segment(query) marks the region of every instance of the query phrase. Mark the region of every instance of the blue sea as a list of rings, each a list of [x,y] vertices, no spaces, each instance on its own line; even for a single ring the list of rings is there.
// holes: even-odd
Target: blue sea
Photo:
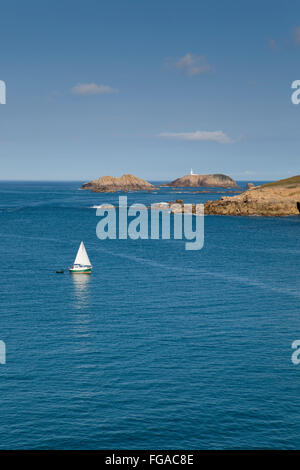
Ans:
[[[92,206],[104,203],[117,204],[119,194],[98,194],[80,190],[81,182],[0,182],[1,285],[0,338],[6,345],[6,364],[0,365],[0,449],[293,449],[300,448],[300,365],[293,365],[291,343],[300,338],[300,217],[269,218],[205,216],[205,244],[201,251],[185,251],[185,240],[98,240],[95,228],[99,220]],[[128,193],[128,202],[152,203],[180,198],[185,202],[202,202],[222,196],[218,193],[208,194],[162,188],[154,192]],[[66,271],[74,259],[81,239],[84,243],[94,268],[91,276],[72,276]],[[56,269],[66,269],[65,274],[57,274]]]

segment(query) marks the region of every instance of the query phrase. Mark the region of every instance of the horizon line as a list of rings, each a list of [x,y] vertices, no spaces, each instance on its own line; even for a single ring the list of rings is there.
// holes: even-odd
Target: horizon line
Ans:
[[[20,179],[22,178],[12,179],[9,178],[5,179],[0,179],[0,183],[3,182],[80,182],[80,183],[89,181],[91,180],[85,179]],[[253,179],[255,178],[249,179],[238,179],[238,178],[234,180],[237,181],[244,182],[259,181],[277,181],[277,177],[276,179]],[[159,179],[161,178],[153,179],[148,179],[147,177],[147,181],[154,182],[162,182],[160,181],[166,182],[164,181],[169,182],[173,181],[173,179]],[[281,177],[278,179],[285,179],[290,177]],[[176,177],[173,178],[176,179]]]

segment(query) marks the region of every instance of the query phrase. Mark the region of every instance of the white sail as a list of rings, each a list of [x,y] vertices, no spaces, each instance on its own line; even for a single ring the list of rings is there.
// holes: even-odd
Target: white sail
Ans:
[[[74,265],[78,264],[84,266],[91,266],[91,263],[87,254],[83,241],[82,241],[79,247],[74,263]]]

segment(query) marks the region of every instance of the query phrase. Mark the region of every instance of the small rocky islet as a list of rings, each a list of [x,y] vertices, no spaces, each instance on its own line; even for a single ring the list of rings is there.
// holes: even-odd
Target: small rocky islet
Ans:
[[[91,190],[93,192],[141,191],[157,189],[157,187],[146,181],[131,174],[125,174],[121,177],[105,176],[101,177],[97,180],[93,180],[82,185],[81,189]],[[189,174],[191,175],[186,175],[171,182],[160,186],[171,186],[175,188],[178,187],[216,187],[229,189],[232,188],[240,188],[233,179],[226,175],[222,174],[203,175]]]
[[[81,189],[85,189],[89,190],[93,192],[112,192],[121,191],[125,192],[130,191],[152,191],[155,187],[155,186],[146,181],[131,174],[125,174],[121,177],[103,176],[96,180],[93,180],[82,185]]]
[[[300,211],[300,175],[258,186],[256,186],[252,183],[248,183],[246,191],[234,196],[223,196],[219,199],[205,202],[204,207],[206,215],[252,216],[282,216],[299,215]],[[158,188],[147,181],[129,174],[118,178],[117,177],[105,176],[82,185],[82,189],[87,189],[94,192],[139,191],[151,191]],[[205,175],[200,175],[190,174],[163,185],[163,186],[180,187],[220,187],[228,189],[233,188],[239,188],[236,182],[226,175],[221,174]],[[161,203],[157,205],[157,209],[168,208],[172,210],[172,203]],[[180,212],[183,208],[183,202],[176,201],[177,205],[174,205],[174,212]],[[198,201],[193,204],[193,212],[197,213],[194,208]]]
[[[179,187],[211,187],[234,188],[240,188],[237,184],[233,179],[226,175],[222,174],[192,174],[191,174],[178,178],[171,182],[164,185],[164,186]]]

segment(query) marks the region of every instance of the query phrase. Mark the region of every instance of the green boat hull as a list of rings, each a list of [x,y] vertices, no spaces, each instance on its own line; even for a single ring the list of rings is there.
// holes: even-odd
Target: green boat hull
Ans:
[[[75,269],[69,268],[69,273],[72,274],[91,274],[91,268],[81,269]]]

